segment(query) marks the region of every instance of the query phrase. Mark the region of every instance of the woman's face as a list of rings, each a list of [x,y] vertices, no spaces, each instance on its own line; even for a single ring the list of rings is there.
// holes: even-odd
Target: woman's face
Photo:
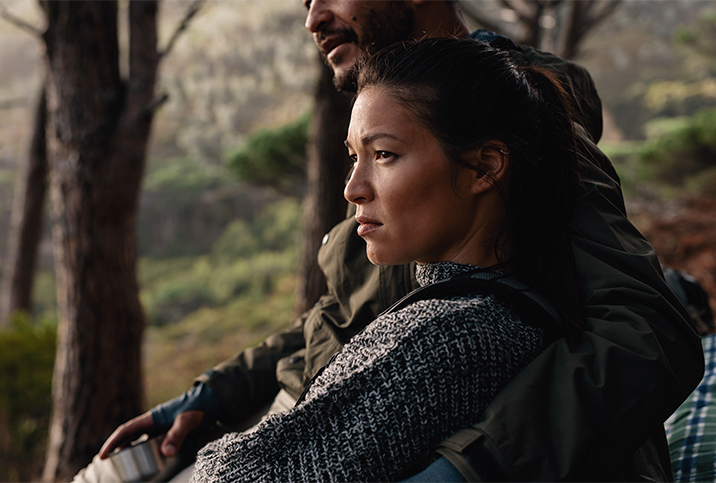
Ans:
[[[378,88],[368,88],[359,95],[353,107],[346,145],[354,163],[354,170],[344,192],[345,199],[357,205],[356,218],[359,224],[358,233],[367,243],[367,255],[371,262],[382,265],[401,264],[416,260],[422,263],[441,261],[476,262],[469,256],[473,248],[475,204],[468,182],[475,175],[474,171],[457,166],[447,158],[436,138],[416,121],[413,115],[385,90]],[[459,170],[454,182],[453,175],[455,169]]]

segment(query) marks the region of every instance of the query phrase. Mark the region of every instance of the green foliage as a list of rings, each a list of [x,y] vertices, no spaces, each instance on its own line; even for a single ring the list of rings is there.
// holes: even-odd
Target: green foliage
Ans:
[[[686,128],[690,123],[692,119],[688,116],[678,116],[674,117],[662,117],[653,119],[644,125],[644,130],[648,139],[657,139],[667,134]]]
[[[697,41],[698,37],[699,37],[698,33],[695,29],[686,27],[682,27],[675,30],[674,37],[675,43],[682,45],[688,45],[692,44]]]
[[[142,195],[138,224],[139,256],[162,257],[196,256],[207,253],[229,223],[236,219],[253,219],[258,211],[275,196],[238,180],[224,166],[211,165],[189,157],[166,160],[153,159],[149,165],[149,172]]]
[[[147,399],[149,407],[176,396],[189,387],[194,377],[247,346],[254,345],[289,324],[294,302],[294,288],[298,241],[300,233],[301,207],[297,200],[288,199],[269,206],[251,223],[242,221],[231,224],[216,243],[209,255],[171,259],[142,259],[140,263],[142,298],[150,323],[145,346]]]
[[[191,313],[177,323],[160,326],[152,326],[148,328],[145,346],[146,382],[148,408],[174,397],[189,389],[193,378],[246,347],[256,345],[272,333],[288,327],[294,301],[294,275],[272,276],[272,291],[259,294],[241,293],[225,305],[202,308]]]
[[[712,167],[704,170],[697,175],[699,176],[690,176],[685,182],[684,186],[687,192],[699,194],[699,193],[712,195],[716,194],[716,167]]]
[[[189,194],[197,193],[226,184],[226,171],[224,167],[202,163],[198,163],[187,157],[178,157],[158,163],[152,163],[144,181],[144,189],[150,191],[160,191]]]
[[[301,207],[297,200],[288,198],[268,206],[251,224],[243,220],[238,220],[231,223],[214,245],[212,249],[212,257],[218,260],[227,260],[250,257],[261,251],[268,251],[279,252],[296,246],[300,240],[301,218],[302,214]]]
[[[300,242],[302,211],[301,205],[295,199],[286,199],[271,205],[259,216],[255,222],[255,227],[259,234],[264,250],[275,251],[282,251],[295,246]]]
[[[674,186],[698,188],[700,193],[707,193],[716,194],[716,186],[713,182],[713,175],[702,178],[704,172],[712,172],[716,165],[716,109],[702,110],[690,119],[681,119],[673,121],[669,124],[663,122],[650,129],[660,134],[645,144],[640,154],[640,159],[644,166],[652,170],[653,176],[664,183]]]
[[[138,271],[141,287],[144,289],[151,288],[165,280],[174,278],[179,273],[191,269],[195,262],[195,257],[178,257],[163,259],[155,259],[147,257],[141,257],[138,262]]]
[[[302,191],[296,190],[297,186],[302,186],[305,176],[306,156],[305,152],[308,139],[308,128],[310,116],[305,115],[297,121],[277,129],[262,129],[253,134],[247,141],[244,146],[229,155],[228,166],[240,179],[263,186],[270,186],[285,194],[300,195]]]
[[[287,199],[268,206],[251,224],[241,219],[232,223],[214,245],[211,254],[192,258],[158,259],[143,258],[140,262],[140,284],[142,288],[142,300],[151,325],[176,323],[189,314],[201,308],[221,307],[231,303],[239,296],[257,298],[273,292],[277,280],[294,272],[301,224],[301,207],[297,200]]]
[[[698,111],[703,107],[716,105],[716,82],[712,77],[692,82],[680,81],[667,81],[657,80],[647,84],[643,97],[643,103],[645,110],[653,116],[670,117],[689,115]]]
[[[237,258],[250,256],[260,250],[260,241],[254,232],[252,225],[244,220],[236,220],[229,225],[221,236],[214,244],[212,248],[212,254],[215,259],[222,260],[229,260]]]
[[[147,293],[143,290],[142,298],[150,323],[159,324],[179,320],[185,315],[204,305],[210,305],[214,303],[212,295],[206,284],[207,278],[206,270],[202,270],[203,256],[194,265],[190,271],[181,273],[174,278],[168,279],[160,283],[151,291]]]
[[[41,319],[56,319],[56,282],[54,272],[47,268],[36,271],[32,292],[33,302],[33,307],[35,316]]]
[[[700,52],[709,56],[716,55],[716,10],[712,9],[706,9],[699,15],[698,19],[689,26],[676,29],[674,36],[675,41],[678,45],[691,47]]]
[[[52,405],[51,386],[56,346],[56,326],[48,321],[35,326],[26,314],[18,313],[13,316],[11,329],[0,331],[0,481],[27,481],[38,477],[37,471],[43,459]]]
[[[605,143],[600,143],[600,147],[610,160],[615,168],[620,178],[622,189],[625,191],[633,191],[639,183],[642,176],[642,171],[638,162],[638,157],[642,143],[640,142],[622,142],[613,144]]]

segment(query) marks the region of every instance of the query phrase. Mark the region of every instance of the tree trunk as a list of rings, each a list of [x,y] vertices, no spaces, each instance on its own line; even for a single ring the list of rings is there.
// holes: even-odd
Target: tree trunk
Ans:
[[[142,411],[143,402],[140,349],[145,320],[139,300],[136,272],[136,224],[140,186],[153,113],[151,108],[158,60],[156,45],[157,4],[153,1],[131,1],[129,5],[129,79],[124,83],[119,73],[118,14],[117,1],[64,1],[42,0],[49,21],[45,37],[48,69],[49,149],[53,214],[53,243],[57,276],[58,322],[58,347],[53,384],[53,411],[48,452],[43,478],[47,481],[67,480],[89,463],[109,434],[119,425]]]
[[[350,97],[336,91],[332,83],[333,72],[324,64],[318,85],[307,153],[307,192],[303,202],[304,214],[301,254],[299,261],[299,271],[295,310],[297,315],[311,307],[326,290],[325,279],[317,263],[317,254],[324,236],[331,228],[345,217],[347,204],[342,194],[349,164],[345,143],[350,115]]]
[[[14,200],[5,259],[5,268],[0,286],[0,327],[7,327],[10,315],[20,310],[32,314],[32,293],[38,249],[42,235],[44,205],[47,181],[46,123],[47,117],[45,86],[43,82],[35,111],[33,128],[27,164]]]
[[[610,0],[603,2],[596,0],[586,0],[577,2],[570,2],[571,11],[568,17],[568,23],[562,49],[558,54],[565,59],[574,59],[580,54],[581,48],[587,35],[613,14],[615,10],[619,7],[621,0]]]

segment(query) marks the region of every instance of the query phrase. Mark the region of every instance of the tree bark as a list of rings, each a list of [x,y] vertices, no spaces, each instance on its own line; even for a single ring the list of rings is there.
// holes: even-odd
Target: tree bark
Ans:
[[[46,145],[46,129],[47,115],[45,87],[44,82],[41,87],[35,111],[28,160],[14,200],[5,259],[5,268],[0,286],[0,327],[8,327],[11,314],[22,311],[32,314],[32,293],[38,249],[42,235],[44,206],[48,171]]]
[[[566,59],[574,59],[579,55],[582,46],[587,35],[596,27],[609,17],[619,6],[622,0],[609,0],[605,2],[600,2],[597,0],[590,0],[588,1],[570,2],[571,10],[565,36],[563,47],[559,55]]]
[[[48,27],[45,36],[48,69],[49,149],[53,214],[53,237],[57,282],[58,316],[58,347],[53,384],[53,411],[48,452],[43,478],[47,481],[67,480],[89,463],[109,434],[119,425],[142,411],[143,401],[140,349],[145,320],[138,297],[136,224],[140,186],[153,114],[152,105],[158,58],[156,43],[157,2],[153,1],[130,1],[129,6],[129,80],[120,78],[117,1],[63,1],[43,0],[41,4],[47,15]]]
[[[349,122],[351,105],[349,96],[337,92],[332,82],[333,72],[324,64],[316,92],[316,98],[307,151],[307,191],[304,199],[302,244],[299,265],[298,283],[296,294],[295,314],[299,315],[311,307],[326,290],[326,282],[317,262],[317,254],[324,236],[331,228],[345,217],[347,204],[342,194],[346,175],[349,166],[347,152],[344,144]]]

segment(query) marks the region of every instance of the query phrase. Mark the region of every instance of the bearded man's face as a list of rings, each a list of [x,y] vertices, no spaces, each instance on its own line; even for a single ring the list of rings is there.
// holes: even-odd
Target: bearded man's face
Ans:
[[[415,21],[413,10],[403,1],[384,0],[372,1],[350,0],[307,0],[305,4],[308,10],[306,21],[306,27],[313,35],[314,40],[325,62],[334,71],[334,83],[337,89],[343,91],[354,91],[358,62],[364,57],[392,44],[410,39],[414,31]]]

